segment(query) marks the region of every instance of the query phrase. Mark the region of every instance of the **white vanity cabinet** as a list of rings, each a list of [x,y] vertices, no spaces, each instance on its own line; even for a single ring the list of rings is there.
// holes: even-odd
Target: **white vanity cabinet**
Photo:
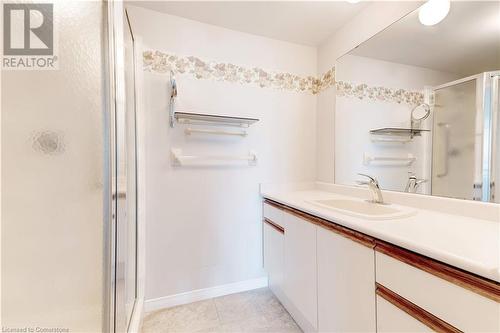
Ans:
[[[269,276],[270,287],[294,319],[304,331],[333,332],[484,332],[500,332],[500,284],[495,282],[339,225],[274,202],[264,203],[264,264]]]
[[[373,246],[360,243],[318,226],[317,232],[318,290],[318,320],[320,332],[375,332],[376,328],[375,295],[374,253]]]
[[[268,285],[271,290],[280,300],[283,299],[283,287],[284,251],[284,242],[283,211],[264,203],[263,210],[264,219],[263,230],[263,246],[264,268],[268,275]]]
[[[288,209],[280,210],[279,205],[264,204],[264,265],[269,277],[269,286],[295,320],[304,331],[337,332],[358,331],[375,332],[375,269],[373,244],[369,238],[365,239],[361,236],[357,241],[342,234],[344,228],[331,226],[335,231],[323,226],[317,225],[314,218],[300,213],[293,213]]]
[[[284,232],[279,228],[268,222],[264,223],[264,231],[263,235],[264,239],[264,268],[268,274],[268,285],[272,292],[279,298],[281,298],[283,294],[283,277],[284,255]]]
[[[389,245],[376,245],[377,320],[378,331],[383,332],[393,324],[399,323],[397,327],[401,332],[405,328],[402,319],[406,318],[408,329],[414,331],[412,321],[400,312],[413,316],[413,320],[418,320],[436,331],[453,332],[500,332],[500,290],[498,284],[488,280],[400,248]],[[380,301],[380,297],[391,303],[391,307]]]
[[[279,228],[267,221],[266,220],[263,227],[264,255],[264,268],[268,275],[268,285],[272,292],[281,300],[283,296],[283,277],[284,255],[284,232]]]
[[[377,295],[376,299],[377,301],[377,333],[406,333],[429,332],[434,332],[434,330],[424,324],[417,319],[411,316],[407,313],[383,298]]]
[[[317,275],[316,252],[316,225],[306,221],[298,217],[285,212],[285,224],[286,228],[284,242],[284,291],[286,298],[285,305],[292,316],[302,329],[307,332],[313,331],[317,331]]]
[[[316,226],[311,223],[264,202],[263,214],[264,218],[264,267],[268,275],[270,288],[290,313],[299,326],[305,331],[317,331],[317,278],[316,255]]]

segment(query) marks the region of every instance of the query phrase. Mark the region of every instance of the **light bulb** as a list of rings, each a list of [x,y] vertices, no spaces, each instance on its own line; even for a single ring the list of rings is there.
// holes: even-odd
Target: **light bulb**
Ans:
[[[423,25],[430,26],[434,25],[440,22],[448,15],[450,8],[450,0],[428,0],[419,10],[418,17],[419,15],[419,20]]]

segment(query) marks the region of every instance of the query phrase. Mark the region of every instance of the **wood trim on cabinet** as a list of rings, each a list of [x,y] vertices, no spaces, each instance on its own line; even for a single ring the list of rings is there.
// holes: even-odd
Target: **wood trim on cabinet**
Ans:
[[[387,288],[376,282],[376,294],[392,304],[412,317],[419,321],[433,330],[440,333],[458,333],[462,332],[462,331],[453,326],[416,305],[408,300],[404,298]]]
[[[277,202],[268,199],[264,199],[264,203],[291,214],[343,236],[363,245],[371,248],[424,271],[452,283],[495,301],[500,303],[500,283],[435,260],[378,239],[372,237],[359,232],[301,211]]]
[[[279,225],[270,220],[266,218],[265,217],[263,221],[270,226],[279,232],[283,234],[285,233],[285,229]]]
[[[495,282],[449,265],[440,262],[388,243],[377,240],[375,250],[386,255],[417,268],[476,293],[500,303],[500,283]]]
[[[375,248],[375,240],[371,237],[359,232],[340,225],[335,223],[312,215],[282,204],[272,201],[266,198],[263,202],[276,208],[284,211],[292,215],[294,215],[307,221],[329,230],[352,240],[360,244],[371,248]]]

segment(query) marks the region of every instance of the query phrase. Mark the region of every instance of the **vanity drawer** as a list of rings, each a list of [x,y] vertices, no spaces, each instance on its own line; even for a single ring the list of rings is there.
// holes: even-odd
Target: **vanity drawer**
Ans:
[[[283,223],[284,216],[284,212],[268,203],[264,202],[263,205],[263,217],[282,227],[284,226],[284,221]]]
[[[464,332],[500,332],[500,304],[494,293],[488,297],[484,296],[484,291],[472,291],[475,277],[471,281],[471,286],[454,277],[454,284],[444,277],[442,278],[416,267],[411,262],[411,257],[402,257],[407,263],[393,257],[389,252],[383,253],[376,251],[376,279],[377,283],[432,314],[447,323]],[[425,264],[425,260],[432,260],[426,258],[417,262],[416,266]]]
[[[376,297],[377,311],[377,333],[395,332],[400,333],[406,332],[413,333],[434,332],[434,330],[403,310],[392,304],[381,296],[377,295]]]

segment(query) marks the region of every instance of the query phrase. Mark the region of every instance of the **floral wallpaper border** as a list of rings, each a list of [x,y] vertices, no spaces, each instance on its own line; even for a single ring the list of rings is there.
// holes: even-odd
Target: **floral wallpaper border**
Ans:
[[[418,91],[413,91],[402,89],[387,88],[380,86],[369,86],[366,84],[355,84],[348,82],[338,81],[335,82],[336,90],[336,95],[342,97],[349,97],[361,99],[368,99],[377,101],[392,102],[400,104],[402,103],[410,105],[417,105],[422,103],[424,99],[423,93]]]
[[[221,63],[204,61],[194,56],[186,56],[186,57],[163,53],[158,51],[146,51],[143,53],[144,69],[151,72],[166,73],[172,71],[175,73],[185,74],[189,74],[198,79],[211,79],[221,81],[225,81],[243,84],[254,84],[258,86],[263,87],[302,92],[318,93],[319,84],[318,79],[312,76],[304,77],[289,73],[271,72],[256,67],[252,68],[248,68],[228,63]]]
[[[382,87],[372,87],[365,84],[357,84],[335,80],[335,68],[333,67],[326,72],[318,79],[312,76],[302,77],[289,73],[267,71],[258,67],[248,68],[228,63],[209,62],[193,56],[181,56],[149,50],[143,52],[143,63],[145,71],[164,73],[171,72],[191,75],[198,79],[210,79],[245,84],[251,84],[261,87],[317,94],[331,86],[335,86],[337,96],[349,97],[407,104],[414,105],[423,102],[423,93],[416,91],[412,91]]]

